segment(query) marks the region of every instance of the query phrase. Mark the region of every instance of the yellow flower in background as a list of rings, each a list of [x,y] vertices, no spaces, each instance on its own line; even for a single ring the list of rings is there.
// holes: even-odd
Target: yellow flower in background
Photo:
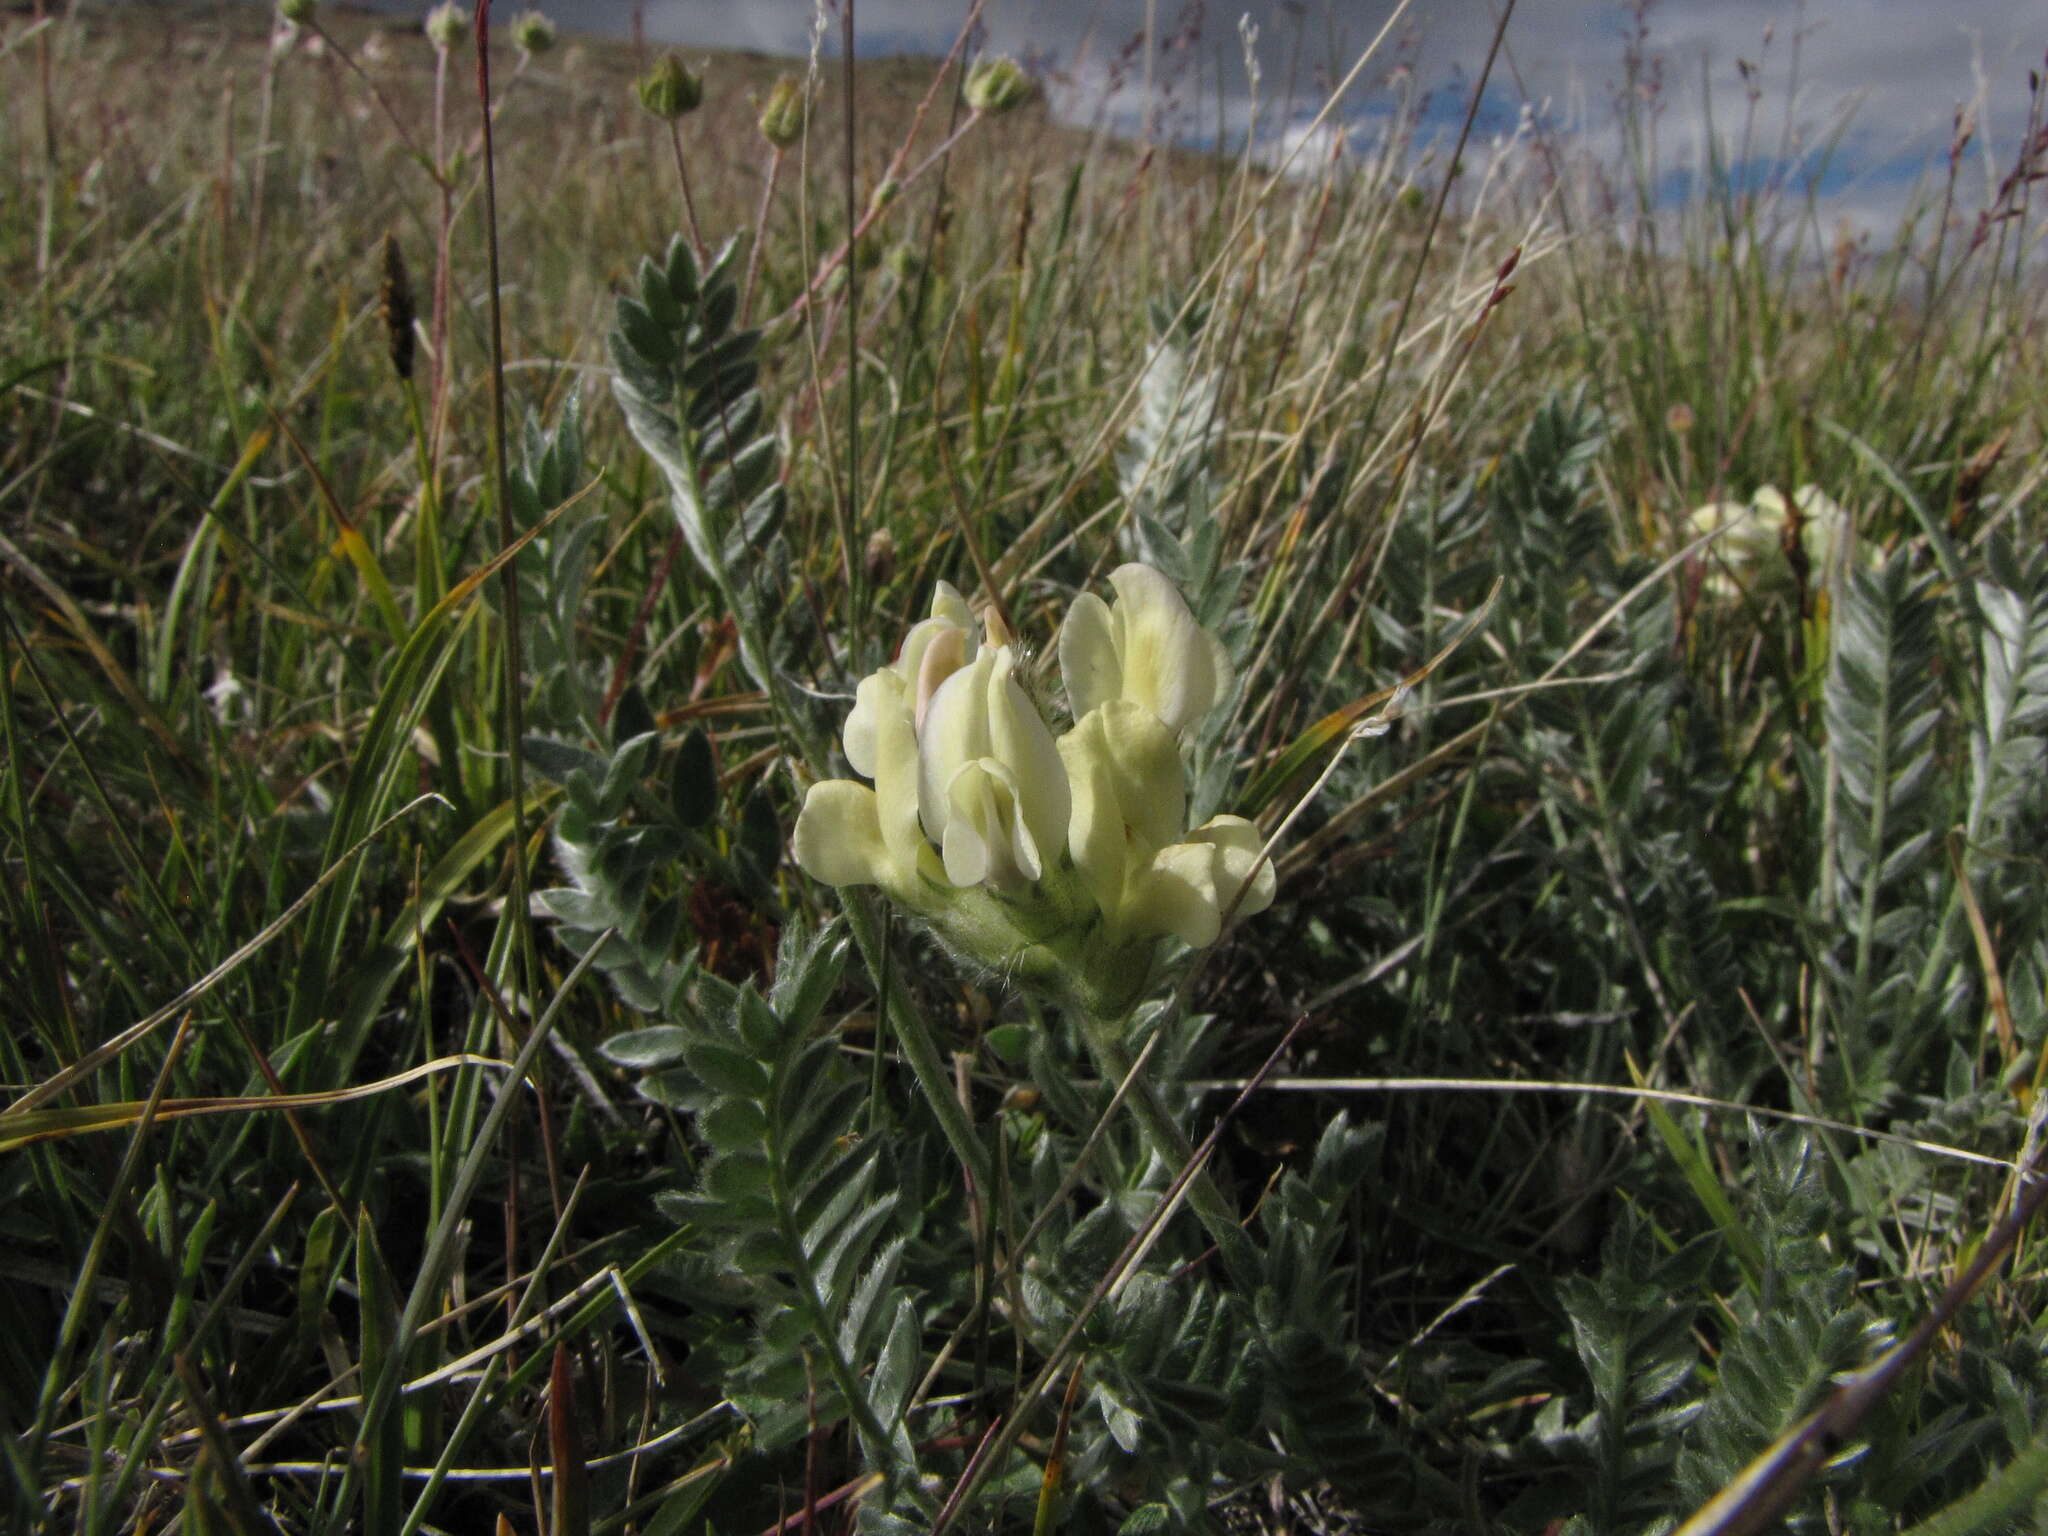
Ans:
[[[1786,529],[1796,511],[1799,521],[1799,540],[1809,566],[1809,580],[1817,584],[1827,581],[1850,530],[1849,513],[1817,486],[1809,484],[1796,489],[1789,504],[1782,493],[1769,485],[1758,490],[1748,503],[1720,502],[1703,505],[1689,516],[1692,534],[1720,533],[1705,552],[1709,564],[1702,590],[1717,599],[1733,598],[1741,587],[1764,593],[1790,586],[1793,574],[1785,550]]]

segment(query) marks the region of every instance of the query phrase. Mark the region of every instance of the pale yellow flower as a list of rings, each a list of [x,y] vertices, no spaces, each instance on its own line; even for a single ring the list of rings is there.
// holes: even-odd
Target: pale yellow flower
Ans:
[[[1073,799],[1068,841],[1074,862],[1099,909],[1111,941],[1171,935],[1196,948],[1216,942],[1226,912],[1250,915],[1270,907],[1276,888],[1270,861],[1256,864],[1262,841],[1254,824],[1236,816],[1220,816],[1188,832],[1184,772],[1174,734],[1148,709],[1125,700],[1112,700],[1090,711],[1059,743]]]
[[[1070,797],[1065,769],[1046,723],[1014,677],[1015,653],[1008,645],[984,647],[970,664],[952,672],[931,698],[918,730],[918,804],[924,830],[941,849],[947,876],[956,887],[988,883],[1003,891],[1037,881],[1055,862],[1065,843]]]
[[[1233,682],[1232,668],[1220,643],[1198,624],[1173,582],[1151,567],[1130,562],[1112,572],[1109,579],[1119,601],[1112,607],[1090,593],[1075,598],[1060,632],[1059,661],[1074,716],[1078,721],[1102,703],[1119,699],[1143,705],[1176,734],[1182,734],[1228,694]]]
[[[1817,585],[1827,580],[1850,530],[1848,512],[1817,486],[1809,484],[1795,490],[1789,506],[1783,494],[1769,485],[1758,490],[1749,503],[1720,502],[1703,505],[1688,517],[1694,535],[1716,531],[1720,535],[1706,547],[1707,571],[1702,591],[1718,599],[1733,598],[1742,586],[1760,594],[1788,587],[1793,575],[1785,551],[1785,529],[1795,509],[1800,517],[1799,540],[1809,566],[1809,580]]]
[[[842,735],[848,762],[869,784],[836,779],[811,786],[796,825],[794,857],[813,878],[837,886],[874,885],[924,920],[959,953],[1048,994],[1098,1012],[1127,1009],[1149,983],[1159,938],[1170,936],[1197,947],[1216,942],[1228,914],[1253,914],[1272,904],[1276,879],[1252,822],[1222,815],[1190,830],[1182,736],[1225,696],[1233,678],[1221,646],[1195,619],[1171,581],[1146,566],[1126,565],[1111,575],[1118,603],[1077,598],[1061,634],[1060,658],[1077,724],[1058,741],[1018,676],[1019,654],[1007,627],[991,613],[978,635],[963,597],[941,582],[927,618],[911,629],[895,660],[862,680]]]

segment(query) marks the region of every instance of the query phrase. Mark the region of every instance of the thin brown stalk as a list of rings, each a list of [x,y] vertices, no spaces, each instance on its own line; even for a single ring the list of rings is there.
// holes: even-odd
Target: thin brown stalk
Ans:
[[[772,204],[786,152],[779,146],[772,146],[766,175],[754,225],[753,237],[741,293],[739,324],[745,328],[751,315],[753,296],[765,248],[768,222],[772,211]]]
[[[701,265],[705,259],[707,251],[696,212],[686,162],[681,143],[679,120],[671,119],[667,123],[669,140],[680,188],[685,221],[694,254]]]
[[[512,819],[510,893],[507,916],[514,926],[513,967],[523,999],[537,998],[538,969],[533,948],[529,903],[523,750],[525,733],[522,617],[516,561],[507,561],[500,574],[504,608],[504,688],[505,738]],[[477,86],[482,122],[482,159],[487,268],[491,407],[490,466],[492,497],[498,510],[501,545],[510,549],[519,538],[508,493],[503,323],[489,51],[490,0],[477,0],[475,14]],[[550,1156],[551,1191],[559,1212],[560,1189],[554,1183],[556,1160]],[[533,1076],[537,1089],[541,1078],[537,1068]],[[543,1116],[544,1135],[552,1134]]]

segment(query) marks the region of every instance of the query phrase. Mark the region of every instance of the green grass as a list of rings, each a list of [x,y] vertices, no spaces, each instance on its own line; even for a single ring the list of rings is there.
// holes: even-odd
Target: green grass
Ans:
[[[275,53],[261,12],[120,9],[5,23],[0,316],[0,1083],[0,1514],[18,1530],[557,1531],[1048,1529],[1636,1529],[1685,1517],[1939,1302],[2011,1202],[2043,1081],[2048,584],[2039,503],[2048,408],[2038,241],[2017,181],[1981,225],[1932,183],[1896,235],[1839,241],[1797,187],[1648,209],[1659,174],[1641,121],[1618,168],[1553,145],[1422,159],[1398,114],[1375,154],[1282,179],[1229,154],[1145,153],[1019,112],[972,124],[938,61],[864,64],[852,87],[826,67],[803,142],[775,170],[752,116],[784,64],[720,56],[676,138],[634,104],[629,50],[591,41],[492,65],[509,475],[493,472],[493,362],[473,64],[400,25],[340,14]],[[829,775],[855,680],[886,660],[940,578],[1004,607],[1055,700],[1054,628],[1075,594],[1130,557],[1167,569],[1246,678],[1192,751],[1196,808],[1285,819],[1278,900],[1199,957],[1120,1038],[951,958],[910,920],[809,882],[787,853],[804,787]],[[1948,1322],[1789,1508],[1801,1530],[1996,1530],[2031,1507],[2048,1407],[2035,1241]],[[1861,553],[1840,571],[1743,569],[1723,599],[1687,520],[1694,507],[1812,483],[1849,510]],[[717,461],[661,462],[628,429],[608,375],[632,351],[675,351],[659,409],[723,414],[757,385],[756,523],[736,524]],[[1278,1050],[1156,1242],[1134,1245],[1177,1174],[1152,1149],[1197,1142]],[[678,145],[699,222],[746,314],[683,292]],[[1333,750],[1374,701],[1463,633],[1388,735]],[[409,272],[414,366],[396,373],[386,232]],[[887,176],[901,187],[859,238],[851,283],[829,264]],[[1145,1047],[1129,1103],[1099,1075]],[[527,739],[507,725],[514,656]]]

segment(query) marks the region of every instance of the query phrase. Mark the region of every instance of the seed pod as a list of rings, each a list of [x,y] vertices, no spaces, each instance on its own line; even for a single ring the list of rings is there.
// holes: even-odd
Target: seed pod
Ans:
[[[395,371],[401,380],[410,380],[413,374],[415,309],[408,273],[401,249],[394,235],[387,232],[380,245],[381,275],[379,309],[386,333],[388,350]]]
[[[528,9],[515,18],[513,25],[513,35],[516,46],[523,54],[532,57],[547,53],[555,47],[557,40],[557,28],[548,16],[536,9]]]
[[[437,50],[448,52],[460,46],[468,36],[470,23],[469,14],[456,0],[447,0],[428,12],[424,22],[424,30]]]
[[[1022,66],[1007,55],[982,58],[971,68],[964,89],[965,102],[975,112],[987,115],[999,115],[1025,103],[1035,94],[1035,84]]]
[[[807,117],[808,103],[803,85],[794,75],[784,75],[776,81],[758,117],[759,131],[772,147],[785,150],[795,145],[802,137]]]
[[[703,95],[702,77],[688,68],[675,52],[667,52],[651,70],[635,84],[640,103],[649,113],[666,121],[674,121],[695,110],[701,103]]]

